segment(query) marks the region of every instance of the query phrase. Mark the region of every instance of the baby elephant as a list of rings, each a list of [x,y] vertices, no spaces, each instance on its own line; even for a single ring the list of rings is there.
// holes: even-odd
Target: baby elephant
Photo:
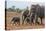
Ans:
[[[18,23],[20,26],[20,17],[13,17],[12,21],[10,21],[14,23],[12,24],[14,24]]]

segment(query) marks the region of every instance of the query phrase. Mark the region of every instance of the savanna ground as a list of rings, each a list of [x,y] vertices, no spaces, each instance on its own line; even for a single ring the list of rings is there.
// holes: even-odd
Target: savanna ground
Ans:
[[[36,24],[28,25],[30,24],[24,25],[19,24],[21,25],[15,25],[11,23],[12,18],[16,16],[19,16],[20,18],[21,13],[11,12],[7,12],[6,15],[6,26],[7,30],[12,30],[23,29],[36,29],[41,28],[45,28],[45,25],[34,25]],[[43,19],[43,22],[46,22],[44,20],[46,19]],[[12,25],[11,26],[11,24],[12,24]]]

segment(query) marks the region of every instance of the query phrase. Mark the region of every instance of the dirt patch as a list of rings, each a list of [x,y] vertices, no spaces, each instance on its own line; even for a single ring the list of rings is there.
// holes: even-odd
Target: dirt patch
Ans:
[[[24,25],[26,24],[23,25],[19,24],[21,25],[17,25],[11,24],[11,21],[13,17],[17,16],[22,17],[20,16],[21,14],[22,13],[11,12],[7,12],[6,15],[6,21],[7,27],[6,25],[7,30],[11,30],[20,29],[33,29],[44,28],[46,26],[44,25],[34,25],[36,24],[30,25],[31,24]],[[43,21],[44,21],[44,20],[43,19]]]

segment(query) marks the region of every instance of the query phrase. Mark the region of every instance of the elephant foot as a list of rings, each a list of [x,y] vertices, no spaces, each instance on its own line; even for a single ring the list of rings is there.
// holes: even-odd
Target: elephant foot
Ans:
[[[40,25],[40,23],[38,22],[34,23],[37,25]]]
[[[30,23],[30,25],[33,25],[33,23]]]
[[[24,23],[21,24],[24,25]]]
[[[42,22],[40,25],[44,25]]]

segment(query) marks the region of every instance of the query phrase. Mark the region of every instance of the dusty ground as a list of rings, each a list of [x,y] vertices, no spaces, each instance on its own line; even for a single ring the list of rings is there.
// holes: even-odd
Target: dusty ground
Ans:
[[[6,15],[6,21],[7,27],[6,25],[7,30],[11,30],[20,29],[32,29],[36,28],[34,29],[43,28],[46,26],[42,25],[34,25],[36,24],[29,25],[31,24],[23,25],[16,25],[12,24],[11,26],[11,22],[9,21],[11,21],[13,17],[18,16],[20,17],[21,14],[20,13],[12,12],[7,12]],[[44,19],[43,20],[44,22]]]

